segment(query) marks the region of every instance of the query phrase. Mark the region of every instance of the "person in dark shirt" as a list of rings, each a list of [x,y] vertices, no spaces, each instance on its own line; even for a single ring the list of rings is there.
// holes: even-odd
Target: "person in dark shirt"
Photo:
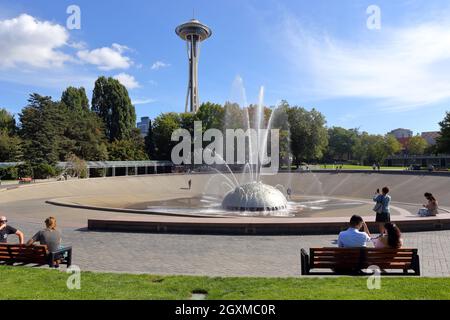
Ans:
[[[18,236],[20,245],[21,244],[23,244],[24,240],[24,236],[22,232],[19,230],[15,228],[8,225],[7,224],[7,219],[5,216],[1,216],[0,219],[0,243],[7,243],[8,235],[9,235],[13,234]]]
[[[45,221],[46,228],[37,232],[27,243],[27,245],[32,245],[36,242],[38,242],[42,245],[47,245],[48,250],[51,252],[55,252],[61,248],[61,234],[56,228],[56,219],[53,217],[48,217]]]

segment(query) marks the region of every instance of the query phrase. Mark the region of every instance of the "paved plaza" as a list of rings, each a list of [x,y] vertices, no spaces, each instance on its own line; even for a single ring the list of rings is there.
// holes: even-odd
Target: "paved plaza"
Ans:
[[[177,274],[223,276],[266,276],[273,277],[300,276],[299,249],[303,248],[329,246],[335,246],[336,236],[330,235],[304,236],[227,236],[152,234],[138,233],[92,232],[85,229],[66,227],[62,229],[64,243],[72,245],[74,250],[74,264],[80,266],[82,270],[161,274]],[[405,247],[418,248],[423,276],[450,276],[450,231],[435,231],[433,232],[405,233]],[[22,228],[26,235],[31,235],[42,226],[41,222],[21,222],[15,217],[11,221]],[[76,211],[76,209],[63,209]]]
[[[142,215],[119,212],[112,212],[55,206],[44,202],[50,198],[67,197],[84,191],[93,193],[92,199],[99,199],[95,193],[111,194],[116,191],[125,194],[130,190],[145,190],[148,195],[154,197],[168,196],[168,190],[176,190],[177,195],[184,195],[188,192],[179,188],[185,183],[186,177],[180,176],[170,176],[172,186],[163,183],[164,177],[146,178],[125,178],[120,180],[94,179],[90,182],[56,183],[39,186],[29,186],[0,192],[0,213],[7,216],[10,224],[21,229],[25,234],[27,239],[43,226],[43,220],[49,216],[56,216],[59,227],[63,234],[63,243],[73,246],[73,263],[80,266],[82,270],[137,273],[224,276],[264,276],[275,277],[300,276],[300,248],[335,246],[337,235],[289,236],[226,236],[204,235],[160,234],[105,232],[87,231],[87,219],[142,219]],[[450,231],[431,231],[429,232],[404,233],[405,247],[418,248],[423,276],[450,276]],[[442,186],[444,182],[440,181],[442,192],[448,192]],[[132,195],[125,198],[133,200]]]

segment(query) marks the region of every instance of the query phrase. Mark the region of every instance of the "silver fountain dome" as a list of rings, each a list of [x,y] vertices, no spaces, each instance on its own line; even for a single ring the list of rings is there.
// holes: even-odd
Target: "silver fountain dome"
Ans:
[[[222,206],[224,209],[236,211],[273,211],[282,210],[287,208],[287,200],[281,191],[274,187],[264,184],[261,182],[252,182],[250,183],[239,186],[227,193],[222,202]]]

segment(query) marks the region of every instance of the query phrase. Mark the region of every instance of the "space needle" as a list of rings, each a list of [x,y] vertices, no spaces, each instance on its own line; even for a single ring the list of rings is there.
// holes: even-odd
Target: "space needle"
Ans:
[[[198,83],[198,62],[200,50],[199,46],[200,42],[204,41],[212,35],[212,30],[195,19],[191,20],[178,26],[175,31],[178,36],[185,41],[186,41],[189,64],[189,78],[187,95],[186,97],[185,112],[189,111],[194,113],[198,111],[199,106]]]

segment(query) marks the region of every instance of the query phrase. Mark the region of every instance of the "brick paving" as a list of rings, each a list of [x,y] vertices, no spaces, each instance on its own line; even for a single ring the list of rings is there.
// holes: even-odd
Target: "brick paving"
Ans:
[[[304,248],[335,245],[336,236],[330,235],[306,236],[223,236],[201,235],[150,234],[136,233],[93,232],[81,229],[62,228],[64,243],[74,246],[74,264],[80,266],[82,270],[137,273],[224,276],[262,276],[275,277],[300,276],[299,249]],[[450,231],[433,231],[435,232],[404,233],[405,247],[414,247],[419,249],[423,276],[450,276]],[[20,227],[29,236],[41,226],[36,223],[24,222]]]

